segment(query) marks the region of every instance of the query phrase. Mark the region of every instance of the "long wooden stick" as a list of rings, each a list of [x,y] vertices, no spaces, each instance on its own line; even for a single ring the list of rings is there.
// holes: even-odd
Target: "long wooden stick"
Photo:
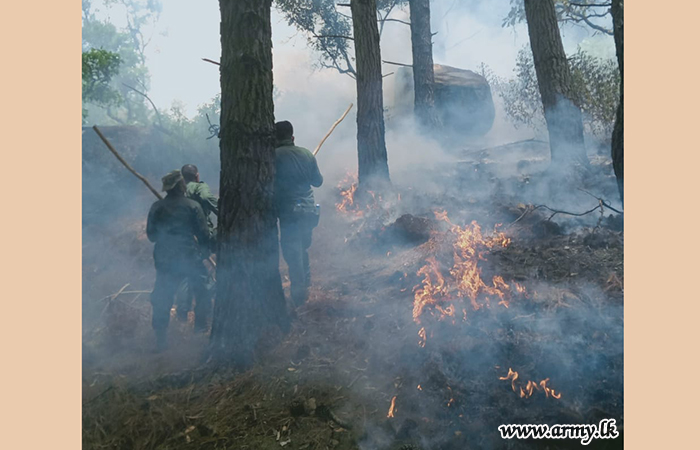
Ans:
[[[321,141],[316,148],[313,153],[314,156],[318,153],[321,147],[326,140],[334,130],[339,123],[344,119],[349,112],[353,106],[352,102],[343,114],[332,126],[328,132]]]
[[[121,163],[135,176],[142,181],[155,196],[159,199],[163,199],[162,195],[149,183],[147,179],[133,169],[121,156],[114,148],[105,136],[101,132],[96,125],[92,127],[98,135],[108,148]]]
[[[134,170],[121,156],[114,148],[105,136],[101,132],[96,125],[92,127],[98,135],[114,155],[128,170],[145,184],[149,189],[159,200],[163,199],[162,195],[149,183],[147,179]],[[212,265],[216,268],[216,265],[211,256],[207,258]]]
[[[220,63],[216,61],[206,58],[201,58],[202,60],[216,65],[220,65]]]

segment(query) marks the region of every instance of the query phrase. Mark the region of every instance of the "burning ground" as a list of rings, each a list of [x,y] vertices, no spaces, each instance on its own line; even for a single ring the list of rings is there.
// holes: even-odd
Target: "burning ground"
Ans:
[[[84,250],[84,361],[83,443],[85,448],[181,448],[400,449],[528,448],[544,442],[502,441],[496,427],[504,423],[590,423],[613,417],[622,426],[623,385],[622,234],[617,230],[619,219],[606,208],[580,217],[539,209],[543,191],[524,177],[498,178],[486,162],[464,163],[395,176],[396,192],[381,196],[369,194],[360,202],[350,177],[318,194],[324,210],[311,250],[313,285],[308,303],[297,310],[293,332],[282,338],[272,334],[259,345],[259,364],[243,374],[201,360],[208,339],[193,334],[190,324],[171,322],[171,348],[163,354],[153,355],[148,292],[152,287],[151,245],[143,237],[143,217],[89,227]],[[582,192],[565,203],[600,204],[597,200]],[[111,252],[98,251],[93,237],[100,237]],[[546,444],[561,449],[566,441]]]

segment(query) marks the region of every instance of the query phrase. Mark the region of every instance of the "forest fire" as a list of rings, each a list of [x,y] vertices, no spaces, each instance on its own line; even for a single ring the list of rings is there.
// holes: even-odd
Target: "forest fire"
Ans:
[[[337,187],[341,198],[340,202],[336,203],[336,210],[342,213],[350,215],[359,218],[363,217],[367,212],[378,209],[383,200],[381,195],[371,191],[366,191],[367,196],[363,196],[363,200],[358,199],[358,185],[357,176],[348,170],[343,179],[338,183]]]
[[[499,377],[499,380],[503,380],[505,381],[510,380],[513,392],[518,393],[520,398],[528,398],[532,396],[535,391],[541,391],[545,393],[546,397],[551,397],[555,399],[561,399],[561,393],[557,393],[551,388],[546,385],[549,383],[549,378],[542,380],[538,383],[529,380],[524,388],[521,386],[516,386],[516,381],[519,377],[518,372],[512,370],[512,368],[509,368],[508,373],[505,377]]]
[[[355,202],[355,193],[357,189],[357,178],[351,172],[347,172],[345,177],[340,181],[337,187],[340,189],[340,193],[342,200],[336,204],[336,208],[339,212],[353,214],[358,216],[362,216],[363,212]],[[349,187],[345,187],[349,185]]]
[[[392,418],[394,417],[395,407],[396,396],[393,396],[391,400],[390,408],[387,414],[387,418]]]
[[[422,315],[426,310],[439,321],[449,320],[455,325],[457,310],[461,311],[462,321],[467,320],[469,306],[475,311],[491,306],[491,300],[496,301],[500,305],[507,308],[514,292],[520,295],[526,294],[524,287],[514,282],[512,287],[500,276],[493,276],[489,284],[483,280],[479,261],[486,261],[486,256],[490,250],[496,247],[507,247],[511,241],[503,232],[496,231],[490,236],[483,235],[480,227],[475,220],[463,227],[454,224],[448,219],[446,211],[434,212],[437,219],[447,222],[450,226],[449,233],[454,237],[453,250],[453,265],[449,270],[450,276],[446,279],[441,270],[439,261],[434,255],[426,259],[426,264],[418,270],[417,275],[423,276],[422,285],[415,288],[413,311],[413,319],[417,324],[422,325]],[[426,335],[425,326],[419,333],[421,338],[420,345],[425,347]]]

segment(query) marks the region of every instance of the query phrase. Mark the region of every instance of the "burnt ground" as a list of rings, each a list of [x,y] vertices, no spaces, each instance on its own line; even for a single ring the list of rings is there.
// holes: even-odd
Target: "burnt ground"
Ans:
[[[580,217],[547,214],[526,205],[541,204],[541,191],[530,178],[513,176],[507,183],[482,167],[467,173],[457,164],[451,171],[443,170],[428,190],[423,183],[395,183],[402,199],[383,202],[383,207],[360,216],[334,211],[331,203],[340,199],[336,192],[326,195],[323,214],[311,251],[313,285],[308,303],[298,309],[292,332],[280,340],[271,338],[262,345],[258,363],[244,374],[203,360],[208,337],[192,333],[192,323],[171,322],[169,350],[154,355],[148,295],[153,283],[152,247],[145,237],[145,215],[84,226],[83,294],[83,448],[140,449],[223,448],[238,449],[405,449],[580,448],[578,441],[504,441],[496,431],[504,423],[580,424],[614,417],[623,426],[623,240],[618,217],[607,210]],[[481,256],[482,279],[500,275],[512,287],[517,281],[526,292],[512,292],[508,309],[498,304],[468,312],[466,318],[444,319],[433,310],[423,314],[420,326],[412,318],[414,294],[424,278],[417,273],[430,255],[450,266],[453,239],[444,223],[435,219],[433,210],[446,210],[452,223],[462,226],[476,219],[486,235],[497,223],[512,241]],[[519,388],[546,379],[559,400],[538,389],[530,397],[520,398]],[[588,448],[619,448],[623,439],[593,442]],[[593,207],[598,201],[582,193],[576,200]],[[421,325],[429,331],[424,348],[419,345]],[[503,380],[510,368],[519,373],[518,381]],[[394,417],[387,417],[394,396]],[[595,191],[610,200],[610,191]]]

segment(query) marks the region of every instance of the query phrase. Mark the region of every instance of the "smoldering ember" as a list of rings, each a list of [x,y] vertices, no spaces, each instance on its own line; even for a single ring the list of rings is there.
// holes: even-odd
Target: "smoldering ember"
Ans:
[[[436,0],[221,0],[217,2],[83,2],[83,220],[83,396],[82,441],[85,449],[472,449],[569,448],[582,444],[576,439],[505,438],[498,430],[503,424],[564,425],[616,424],[617,438],[592,437],[591,448],[623,447],[623,1],[500,0],[495,2]]]

